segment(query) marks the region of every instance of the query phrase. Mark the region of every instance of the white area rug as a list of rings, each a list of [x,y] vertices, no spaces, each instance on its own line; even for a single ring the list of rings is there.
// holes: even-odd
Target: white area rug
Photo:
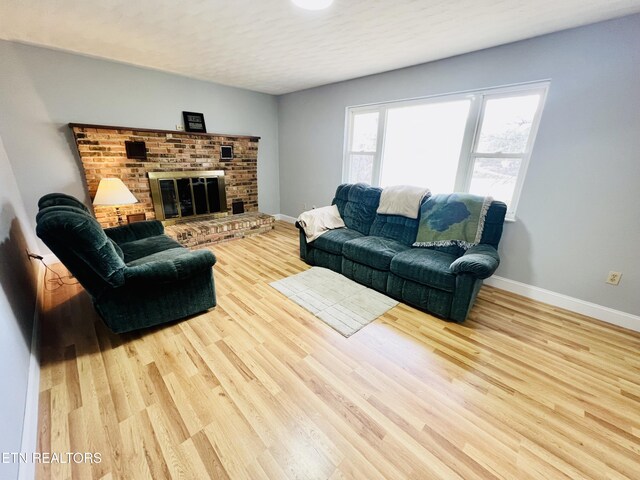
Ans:
[[[398,302],[378,292],[357,283],[331,270],[319,267],[313,267],[308,270],[290,277],[270,283],[270,285],[301,306],[309,311],[347,338],[398,304]]]

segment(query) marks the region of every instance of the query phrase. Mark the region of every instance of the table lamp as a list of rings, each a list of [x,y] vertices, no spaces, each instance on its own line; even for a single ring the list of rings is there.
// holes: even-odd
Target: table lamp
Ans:
[[[116,213],[118,220],[118,225],[123,225],[122,217],[120,210],[120,206],[138,203],[138,201],[123,182],[118,178],[101,178],[96,194],[93,201],[93,206],[115,206]]]

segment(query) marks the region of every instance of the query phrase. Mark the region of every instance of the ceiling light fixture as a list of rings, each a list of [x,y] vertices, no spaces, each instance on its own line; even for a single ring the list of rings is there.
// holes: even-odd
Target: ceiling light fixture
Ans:
[[[333,2],[333,0],[291,0],[294,4],[301,8],[309,10],[320,10],[328,8]]]

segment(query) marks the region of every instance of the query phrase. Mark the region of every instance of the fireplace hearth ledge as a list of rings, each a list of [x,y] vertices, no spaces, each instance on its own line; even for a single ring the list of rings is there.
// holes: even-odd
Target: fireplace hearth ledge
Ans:
[[[198,248],[214,244],[264,233],[268,232],[274,228],[275,217],[259,212],[247,212],[242,214],[230,215],[222,218],[198,219],[165,226],[165,233],[187,248]]]

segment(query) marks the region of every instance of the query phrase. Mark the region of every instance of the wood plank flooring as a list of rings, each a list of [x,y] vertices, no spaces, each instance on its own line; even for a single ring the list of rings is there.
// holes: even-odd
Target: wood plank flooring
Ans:
[[[38,464],[37,479],[120,479],[474,479],[640,479],[640,335],[484,286],[468,321],[461,325],[448,323],[401,304],[347,340],[267,284],[308,268],[298,257],[297,234],[293,226],[278,222],[275,232],[214,246],[218,261],[215,267],[218,306],[208,313],[161,328],[119,336],[110,333],[95,314],[86,293],[76,284],[45,292],[42,327],[39,452],[100,452],[101,463]]]

